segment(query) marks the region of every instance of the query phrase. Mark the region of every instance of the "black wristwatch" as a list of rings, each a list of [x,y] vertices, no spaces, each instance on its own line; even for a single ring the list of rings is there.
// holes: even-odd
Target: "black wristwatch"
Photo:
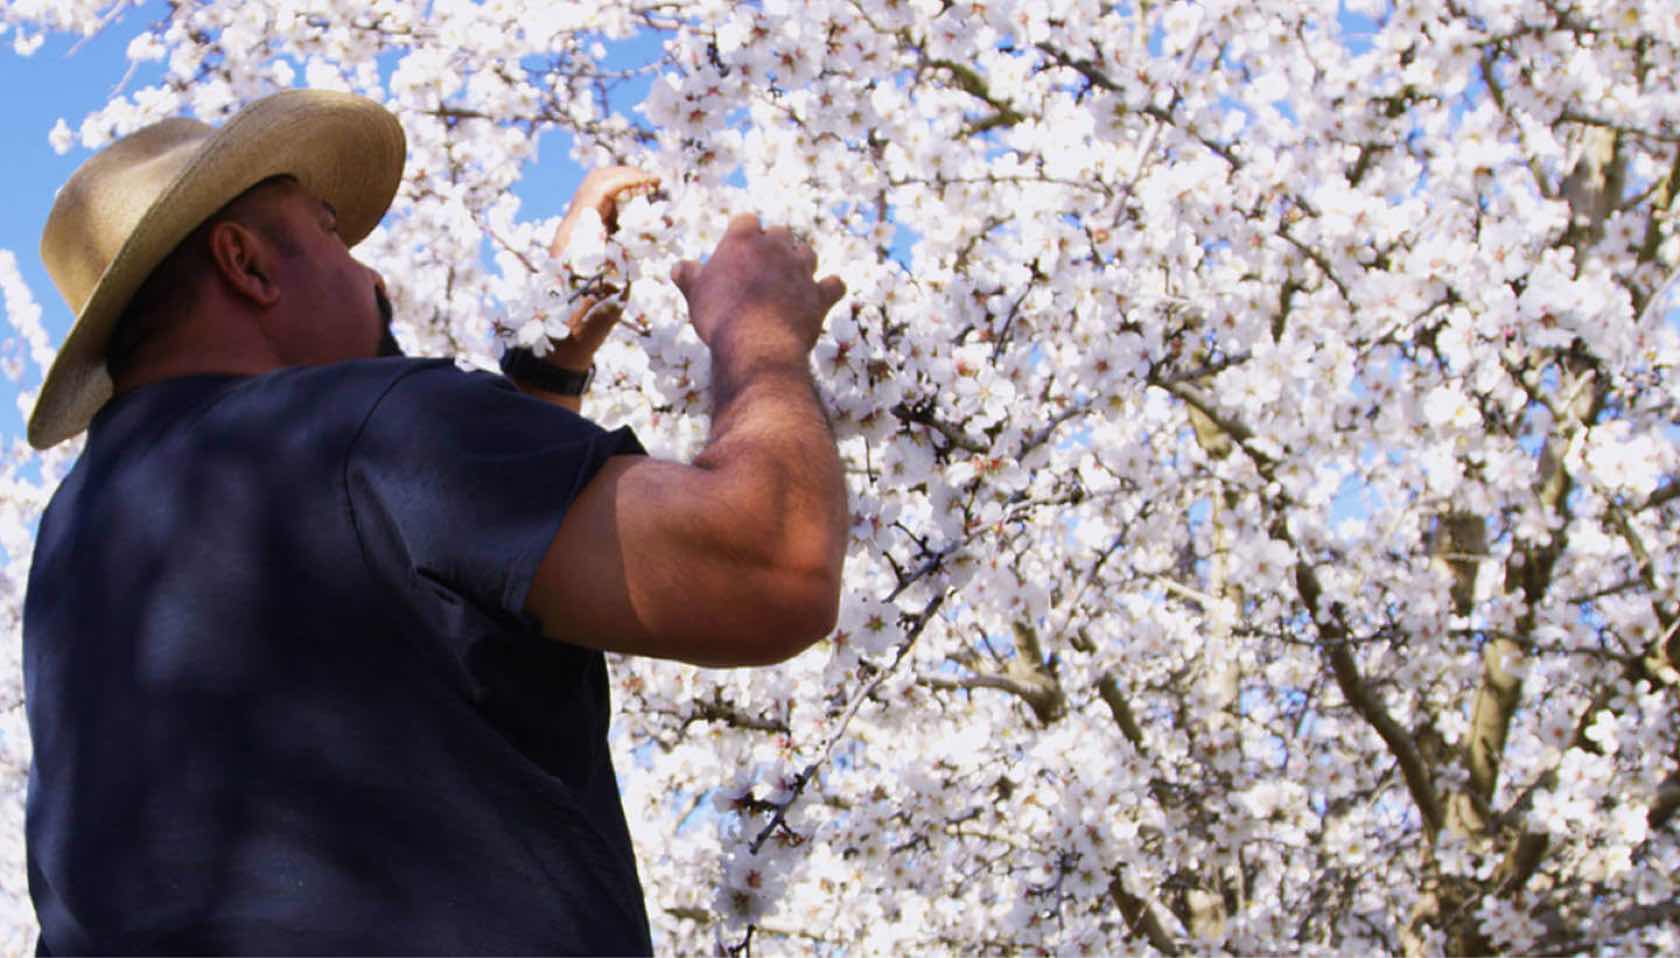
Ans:
[[[595,374],[593,365],[586,371],[567,370],[550,365],[525,347],[512,347],[505,351],[500,362],[500,367],[504,375],[518,383],[528,385],[552,394],[581,397]]]

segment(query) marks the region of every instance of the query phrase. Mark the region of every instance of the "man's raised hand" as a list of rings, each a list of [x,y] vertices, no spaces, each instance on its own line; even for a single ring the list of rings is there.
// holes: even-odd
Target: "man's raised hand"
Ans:
[[[587,174],[575,193],[566,215],[557,228],[549,249],[552,256],[562,256],[583,212],[590,209],[598,215],[610,235],[615,230],[618,204],[621,199],[638,190],[650,190],[658,185],[659,181],[653,174],[628,166],[612,166],[592,170]]]
[[[815,279],[815,253],[786,228],[764,230],[755,216],[738,216],[704,265],[683,261],[672,271],[697,332],[711,351],[712,414],[707,445],[688,464],[641,456],[612,456],[571,505],[538,571],[526,605],[553,637],[584,646],[719,666],[765,664],[789,658],[833,630],[836,620],[850,524],[846,487],[834,437],[811,375],[809,357],[827,312],[846,292],[838,277]]]
[[[565,216],[557,227],[549,248],[550,254],[558,258],[563,256],[585,212],[592,211],[599,217],[609,235],[616,229],[619,202],[632,193],[657,187],[659,181],[656,176],[630,166],[614,166],[590,170],[580,185]],[[592,298],[580,303],[569,320],[570,336],[553,344],[545,360],[559,368],[580,371],[589,367],[595,354],[622,314],[617,300],[603,303]]]
[[[782,359],[803,361],[817,340],[826,313],[845,293],[845,284],[836,275],[815,280],[816,254],[786,227],[764,229],[755,215],[743,214],[732,219],[725,235],[705,264],[682,260],[673,270],[673,279],[686,298],[691,320],[700,338],[715,352],[744,352],[754,359]]]

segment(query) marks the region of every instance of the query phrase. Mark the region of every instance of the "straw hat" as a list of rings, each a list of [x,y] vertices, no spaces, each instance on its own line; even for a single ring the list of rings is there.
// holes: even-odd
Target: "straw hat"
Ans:
[[[44,382],[28,425],[28,440],[42,450],[82,432],[113,391],[104,356],[117,319],[148,276],[200,224],[252,186],[277,175],[289,175],[335,207],[341,235],[353,246],[376,227],[400,184],[406,142],[398,121],[378,103],[357,96],[327,91],[291,90],[252,103],[219,129],[188,118],[169,119],[135,132],[90,158],[60,190],[43,231],[41,254],[51,278],[77,317]]]

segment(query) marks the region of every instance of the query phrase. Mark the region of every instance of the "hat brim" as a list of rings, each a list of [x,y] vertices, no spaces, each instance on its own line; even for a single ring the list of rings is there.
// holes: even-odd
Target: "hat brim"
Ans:
[[[335,208],[340,233],[352,247],[373,230],[388,208],[401,181],[406,142],[399,122],[379,104],[361,97],[328,91],[290,90],[257,101],[207,138],[190,164],[151,204],[100,278],[46,375],[28,425],[28,439],[33,447],[44,450],[83,431],[114,390],[105,363],[106,350],[117,319],[152,271],[197,227],[240,194],[268,178],[287,174]]]

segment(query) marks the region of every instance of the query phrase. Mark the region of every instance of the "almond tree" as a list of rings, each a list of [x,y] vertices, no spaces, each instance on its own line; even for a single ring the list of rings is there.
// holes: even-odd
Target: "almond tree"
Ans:
[[[607,273],[628,289],[625,329],[603,352],[587,413],[679,456],[705,436],[707,363],[666,277],[673,261],[708,250],[733,210],[799,227],[850,288],[815,355],[851,480],[854,532],[841,625],[825,643],[778,669],[721,673],[633,659],[615,661],[615,748],[661,950],[906,952],[1672,952],[1680,949],[1680,733],[1679,340],[1665,289],[1680,257],[1673,198],[1680,186],[1680,17],[1664,4],[1618,0],[1149,2],[906,0],[427,3],[176,2],[128,48],[142,81],[49,137],[60,149],[89,149],[164,114],[220,119],[250,99],[292,84],[352,89],[387,103],[411,137],[406,182],[368,254],[391,283],[408,349],[488,364],[498,339],[539,340],[554,329],[568,286]],[[666,194],[629,203],[611,240],[559,264],[540,253],[554,223],[522,217],[513,193],[547,132],[566,132],[574,163],[630,162],[661,174]],[[35,457],[17,448],[0,491],[6,621],[15,636],[32,520],[73,449]],[[44,31],[111,28],[99,4],[10,2],[0,9],[21,53]],[[0,254],[6,311],[38,365],[46,349],[33,299]],[[30,932],[20,868],[7,882],[20,943]],[[28,747],[14,730],[6,779],[19,801]]]

